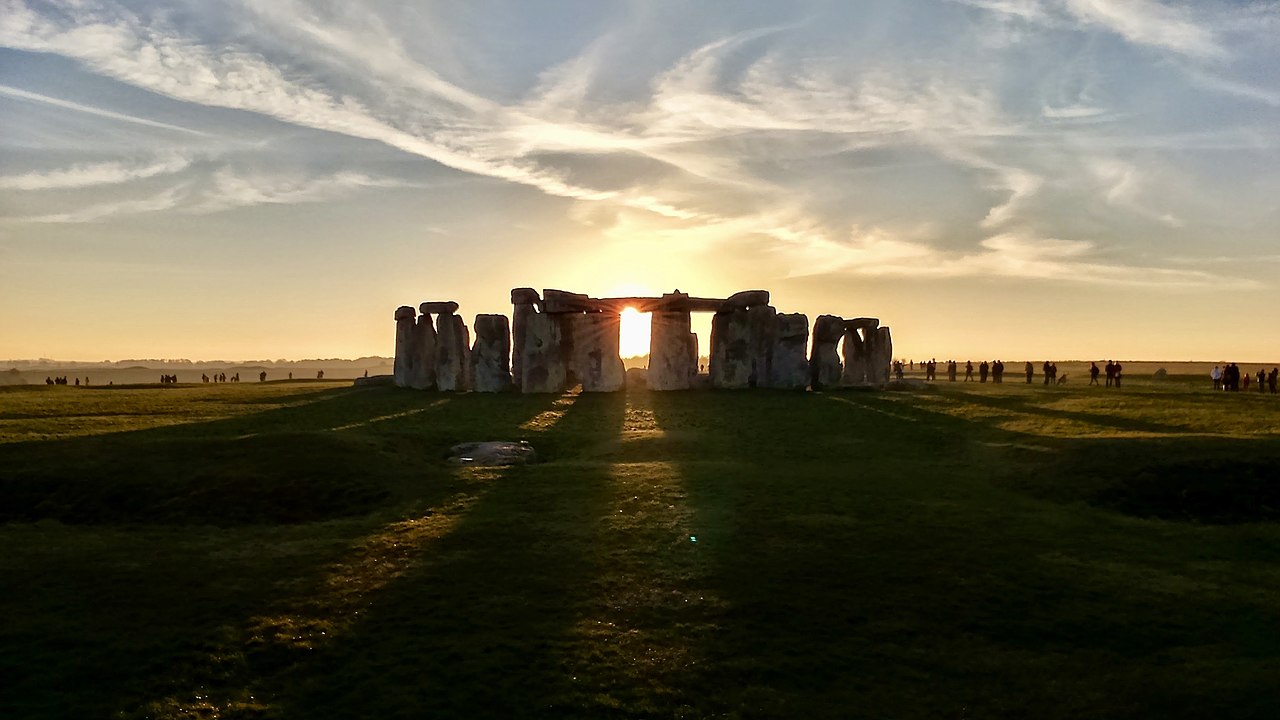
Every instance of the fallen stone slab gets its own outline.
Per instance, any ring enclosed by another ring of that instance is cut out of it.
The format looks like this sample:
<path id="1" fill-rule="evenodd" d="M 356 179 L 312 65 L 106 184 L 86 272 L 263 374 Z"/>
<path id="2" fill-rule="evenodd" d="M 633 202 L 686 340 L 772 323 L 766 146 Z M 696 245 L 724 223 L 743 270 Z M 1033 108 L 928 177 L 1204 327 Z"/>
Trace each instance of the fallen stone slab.
<path id="1" fill-rule="evenodd" d="M 395 386 L 395 375 L 385 374 L 383 375 L 376 375 L 365 377 L 356 378 L 353 383 L 355 387 Z"/>
<path id="2" fill-rule="evenodd" d="M 450 450 L 450 463 L 467 466 L 506 466 L 533 463 L 537 461 L 537 454 L 533 447 L 526 442 L 499 441 L 466 442 L 453 446 Z"/>

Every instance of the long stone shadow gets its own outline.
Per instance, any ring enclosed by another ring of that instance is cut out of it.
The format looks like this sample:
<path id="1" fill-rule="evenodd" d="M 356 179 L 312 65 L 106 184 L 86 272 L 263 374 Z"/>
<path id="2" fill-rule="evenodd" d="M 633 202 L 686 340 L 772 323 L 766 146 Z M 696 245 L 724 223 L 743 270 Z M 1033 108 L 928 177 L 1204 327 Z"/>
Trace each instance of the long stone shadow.
<path id="1" fill-rule="evenodd" d="M 590 615 L 590 585 L 601 570 L 594 548 L 613 484 L 606 464 L 595 459 L 601 447 L 616 442 L 624 419 L 626 396 L 582 394 L 525 424 L 529 440 L 541 454 L 543 463 L 484 474 L 478 494 L 449 533 L 435 540 L 418 565 L 372 599 L 345 635 L 275 680 L 276 715 L 289 718 L 338 717 L 558 717 L 571 713 L 591 664 L 574 660 L 579 628 Z"/>
<path id="2" fill-rule="evenodd" d="M 487 490 L 494 473 L 481 470 L 450 470 L 439 456 L 431 464 L 440 471 L 420 478 L 429 485 L 420 490 L 416 501 L 397 511 L 392 521 L 371 526 L 327 565 L 309 568 L 309 578 L 298 577 L 288 584 L 292 591 L 270 599 L 253 614 L 223 628 L 219 636 L 206 641 L 206 648 L 178 666 L 181 672 L 169 674 L 169 681 L 155 684 L 145 701 L 135 702 L 125 716 L 151 717 L 230 716 L 241 717 L 278 716 L 282 677 L 291 676 L 294 668 L 349 637 L 352 628 L 363 621 L 369 608 L 413 571 L 443 538 L 453 532 Z M 554 396 L 513 398 L 472 395 L 456 399 L 450 408 L 453 431 L 466 435 L 478 426 L 502 439 L 519 438 L 525 425 L 564 401 Z M 408 421 L 398 418 L 397 443 L 422 432 L 440 433 L 444 424 L 437 418 L 426 422 L 416 417 Z M 454 436 L 445 432 L 444 444 L 454 443 Z M 310 716 L 331 716 L 318 710 Z"/>
<path id="3" fill-rule="evenodd" d="M 1011 394 L 991 395 L 966 392 L 964 393 L 948 393 L 947 397 L 956 401 L 1013 412 L 1071 421 L 1100 427 L 1127 431 L 1153 433 L 1178 433 L 1188 431 L 1185 427 L 1154 422 L 1092 413 L 1056 409 L 1037 404 L 1046 398 L 1046 395 Z M 1054 398 L 1069 397 L 1055 394 Z"/>
<path id="4" fill-rule="evenodd" d="M 130 503 L 131 491 L 156 486 L 162 494 L 173 490 L 171 471 L 189 473 L 205 464 L 221 470 L 192 476 L 192 483 L 214 485 L 224 476 L 241 484 L 225 488 L 227 495 L 246 495 L 252 504 L 255 487 L 276 484 L 281 493 L 268 498 L 283 507 L 306 503 L 311 485 L 295 483 L 295 475 L 329 471 L 340 494 L 346 485 L 389 488 L 391 497 L 342 509 L 347 519 L 322 525 L 275 525 L 273 518 L 253 516 L 224 529 L 205 526 L 207 512 L 156 519 L 116 514 L 91 519 L 91 527 L 45 526 L 46 542 L 55 548 L 84 546 L 84 554 L 40 551 L 40 571 L 12 579 L 8 600 L 20 604 L 5 616 L 24 618 L 6 634 L 3 665 L 10 686 L 23 693 L 0 704 L 23 708 L 20 717 L 105 716 L 159 694 L 153 687 L 157 679 L 172 678 L 181 686 L 192 676 L 214 685 L 223 669 L 213 668 L 212 653 L 191 648 L 222 647 L 217 639 L 247 613 L 283 602 L 342 553 L 340 537 L 382 525 L 400 502 L 419 509 L 445 506 L 460 490 L 440 461 L 440 451 L 478 426 L 519 438 L 521 424 L 549 408 L 556 398 L 454 397 L 413 393 L 360 393 L 327 398 L 343 407 L 328 408 L 323 419 L 300 417 L 297 406 L 262 411 L 252 418 L 240 417 L 185 425 L 180 433 L 168 427 L 58 440 L 0 446 L 0 485 L 8 495 L 25 480 L 51 479 L 106 488 L 86 505 L 104 499 Z M 315 544 L 317 549 L 300 555 L 287 552 L 275 573 L 266 572 L 261 561 L 246 559 L 244 571 L 229 579 L 238 552 L 273 556 L 275 542 Z M 338 457 L 322 454 L 299 466 L 297 456 L 273 457 L 282 450 L 305 454 L 334 443 L 351 451 Z M 26 573 L 33 570 L 25 548 L 11 547 L 7 558 Z M 39 667 L 11 655 L 19 646 L 23 656 L 51 659 Z M 218 505 L 208 494 L 194 497 L 192 505 Z M 473 410 L 449 413 L 451 403 L 467 403 Z M 441 417 L 462 416 L 447 432 Z M 111 554 L 136 545 L 138 550 L 128 558 Z M 137 533 L 166 547 L 150 549 Z M 244 430 L 266 430 L 248 438 Z M 186 546 L 197 554 L 183 557 Z"/>
<path id="5" fill-rule="evenodd" d="M 1265 668 L 1276 666 L 1280 637 L 1265 631 L 1267 650 L 1245 673 L 1228 661 L 1211 669 L 1203 687 L 1190 688 L 1158 669 L 1185 647 L 1222 647 L 1223 638 L 1246 638 L 1277 616 L 1244 593 L 1230 600 L 1238 615 L 1223 617 L 1223 597 L 1203 572 L 1186 568 L 1187 558 L 1240 558 L 1240 540 L 1200 530 L 1129 524 L 1114 515 L 1040 502 L 991 482 L 994 477 L 1058 463 L 1057 453 L 1087 453 L 1090 441 L 1061 441 L 1054 450 L 1033 449 L 1036 437 L 928 410 L 896 397 L 858 396 L 859 407 L 814 393 L 779 399 L 759 392 L 710 395 L 653 394 L 652 404 L 657 428 L 705 449 L 705 458 L 679 451 L 678 471 L 686 488 L 708 585 L 717 600 L 695 633 L 680 627 L 700 648 L 700 661 L 672 691 L 694 716 L 793 717 L 1081 716 L 1106 708 L 1114 714 L 1140 715 L 1142 707 L 1158 707 L 1167 716 L 1194 717 L 1208 713 L 1224 695 L 1253 689 L 1254 697 L 1236 706 L 1255 713 L 1277 699 L 1257 692 Z M 1274 588 L 1275 553 L 1255 547 L 1247 554 L 1262 564 L 1252 579 Z M 1256 641 L 1236 641 L 1231 650 L 1257 657 Z M 992 464 L 1009 460 L 1011 471 Z"/>

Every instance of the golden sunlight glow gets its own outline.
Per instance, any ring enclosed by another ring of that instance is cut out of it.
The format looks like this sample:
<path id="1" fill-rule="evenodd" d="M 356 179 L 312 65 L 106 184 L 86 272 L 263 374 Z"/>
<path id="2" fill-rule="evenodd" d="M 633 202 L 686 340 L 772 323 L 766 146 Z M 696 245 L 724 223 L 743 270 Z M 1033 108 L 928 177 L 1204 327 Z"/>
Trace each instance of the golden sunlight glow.
<path id="1" fill-rule="evenodd" d="M 651 313 L 642 313 L 633 308 L 626 308 L 620 315 L 620 356 L 625 357 L 634 357 L 648 354 L 650 342 L 650 327 Z"/>

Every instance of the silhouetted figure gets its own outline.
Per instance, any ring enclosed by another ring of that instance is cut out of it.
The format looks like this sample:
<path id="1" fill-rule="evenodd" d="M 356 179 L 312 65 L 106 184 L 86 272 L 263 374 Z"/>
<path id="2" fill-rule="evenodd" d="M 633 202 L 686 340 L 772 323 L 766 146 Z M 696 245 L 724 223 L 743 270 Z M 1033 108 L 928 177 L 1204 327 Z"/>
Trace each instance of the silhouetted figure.
<path id="1" fill-rule="evenodd" d="M 84 385 L 88 387 L 90 383 L 90 379 L 87 375 L 84 380 Z"/>
<path id="2" fill-rule="evenodd" d="M 1227 391 L 1234 392 L 1239 391 L 1240 377 L 1240 372 L 1238 366 L 1233 362 L 1228 365 L 1224 373 L 1224 386 Z"/>
<path id="3" fill-rule="evenodd" d="M 77 376 L 77 378 L 75 378 L 74 385 L 77 387 L 81 386 L 80 385 L 80 380 Z"/>
<path id="4" fill-rule="evenodd" d="M 900 361 L 895 361 L 893 364 L 893 368 L 895 375 L 898 380 L 902 380 L 904 376 L 904 364 Z"/>
<path id="5" fill-rule="evenodd" d="M 288 379 L 291 380 L 293 379 L 293 374 L 294 373 L 290 372 L 288 374 Z"/>
<path id="6" fill-rule="evenodd" d="M 1115 367 L 1113 362 L 1109 360 L 1105 365 L 1106 383 L 1106 387 L 1110 388 L 1113 385 L 1115 373 Z"/>
<path id="7" fill-rule="evenodd" d="M 973 377 L 973 365 L 971 361 L 967 361 L 966 366 L 966 373 L 964 382 L 968 382 L 972 381 Z"/>
<path id="8" fill-rule="evenodd" d="M 1247 392 L 1249 388 L 1250 382 L 1250 375 L 1247 373 L 1245 373 L 1242 378 L 1241 382 L 1243 391 Z"/>
<path id="9" fill-rule="evenodd" d="M 1273 368 L 1267 377 L 1269 390 L 1272 395 L 1277 394 L 1277 390 L 1278 376 L 1280 376 L 1280 368 L 1274 367 Z"/>
<path id="10" fill-rule="evenodd" d="M 1121 385 L 1122 375 L 1122 366 L 1120 362 L 1116 361 L 1113 365 L 1114 381 L 1114 387 L 1118 389 Z"/>
<path id="11" fill-rule="evenodd" d="M 1213 389 L 1216 391 L 1220 391 L 1223 386 L 1223 372 L 1220 366 L 1215 365 L 1210 374 L 1213 385 Z"/>
<path id="12" fill-rule="evenodd" d="M 317 379 L 321 381 L 324 377 L 324 372 L 323 370 L 319 370 L 318 372 L 317 370 Z"/>
<path id="13" fill-rule="evenodd" d="M 989 370 L 989 366 L 988 362 L 984 360 L 980 363 L 979 367 L 980 383 L 986 383 L 988 378 Z"/>
<path id="14" fill-rule="evenodd" d="M 265 371 L 261 371 L 263 372 L 260 372 L 260 382 L 265 382 L 266 380 L 267 374 Z"/>
<path id="15" fill-rule="evenodd" d="M 368 378 L 368 370 L 366 369 L 363 374 L 364 379 L 365 378 Z"/>
<path id="16" fill-rule="evenodd" d="M 1002 384 L 1003 382 L 1003 376 L 1005 368 L 1003 361 L 997 359 L 993 365 L 993 378 L 995 383 Z"/>
<path id="17" fill-rule="evenodd" d="M 52 378 L 52 377 L 47 376 L 45 381 L 47 386 L 52 386 L 55 384 L 53 379 Z"/>
<path id="18" fill-rule="evenodd" d="M 947 371 L 949 382 L 957 382 L 958 365 L 956 361 L 952 360 L 947 362 Z"/>
<path id="19" fill-rule="evenodd" d="M 1266 374 L 1265 369 L 1261 369 L 1257 372 L 1256 377 L 1257 385 L 1260 393 L 1265 393 L 1265 386 Z"/>
<path id="20" fill-rule="evenodd" d="M 1090 380 L 1089 385 L 1098 385 L 1100 384 L 1098 380 L 1100 374 L 1100 370 L 1096 363 L 1097 362 L 1091 362 L 1091 366 L 1089 371 L 1090 375 Z"/>
<path id="21" fill-rule="evenodd" d="M 1026 361 L 1024 369 L 1026 381 L 1026 384 L 1033 384 L 1034 368 L 1034 364 L 1030 361 Z"/>
<path id="22" fill-rule="evenodd" d="M 1052 380 L 1050 367 L 1051 368 L 1050 362 L 1046 360 L 1042 365 L 1042 373 L 1044 377 L 1043 382 L 1044 386 L 1048 386 Z"/>

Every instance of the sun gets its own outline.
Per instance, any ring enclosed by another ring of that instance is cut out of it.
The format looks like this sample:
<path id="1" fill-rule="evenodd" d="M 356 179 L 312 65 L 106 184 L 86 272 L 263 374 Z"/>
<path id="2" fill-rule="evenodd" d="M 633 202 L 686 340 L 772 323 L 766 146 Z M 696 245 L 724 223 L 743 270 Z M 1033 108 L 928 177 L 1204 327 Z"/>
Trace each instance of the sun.
<path id="1" fill-rule="evenodd" d="M 632 357 L 648 355 L 650 347 L 650 325 L 651 313 L 642 313 L 633 308 L 628 307 L 620 314 L 620 344 L 619 348 L 621 357 Z"/>

